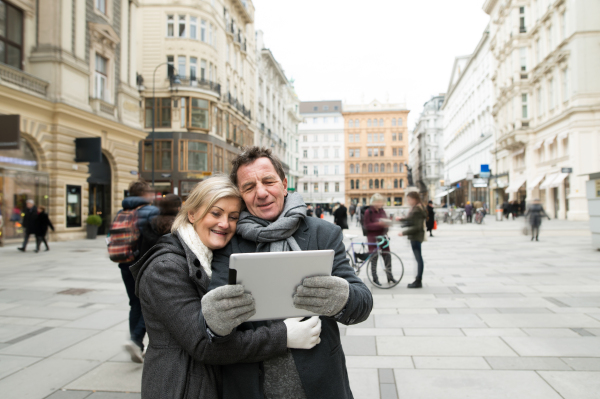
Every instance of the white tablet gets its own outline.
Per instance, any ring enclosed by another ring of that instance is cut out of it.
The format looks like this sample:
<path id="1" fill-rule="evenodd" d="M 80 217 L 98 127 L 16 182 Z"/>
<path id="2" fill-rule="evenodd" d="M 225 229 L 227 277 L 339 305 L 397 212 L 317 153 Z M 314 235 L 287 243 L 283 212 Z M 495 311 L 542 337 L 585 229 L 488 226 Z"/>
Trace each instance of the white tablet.
<path id="1" fill-rule="evenodd" d="M 229 283 L 242 284 L 246 292 L 251 293 L 255 300 L 256 308 L 256 314 L 248 321 L 256 321 L 282 319 L 293 317 L 308 317 L 316 315 L 308 311 L 295 308 L 293 304 L 293 295 L 297 286 L 307 277 L 323 275 L 330 276 L 332 271 L 334 256 L 334 250 L 319 250 L 315 251 L 261 252 L 254 253 L 234 254 L 230 256 L 229 271 Z"/>

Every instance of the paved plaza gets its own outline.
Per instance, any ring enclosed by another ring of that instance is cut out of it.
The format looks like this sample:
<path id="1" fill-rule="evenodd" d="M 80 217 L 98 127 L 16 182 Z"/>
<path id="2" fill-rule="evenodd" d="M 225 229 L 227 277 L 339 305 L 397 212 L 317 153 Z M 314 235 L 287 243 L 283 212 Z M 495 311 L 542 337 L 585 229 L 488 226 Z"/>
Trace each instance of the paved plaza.
<path id="1" fill-rule="evenodd" d="M 412 280 L 416 265 L 407 240 L 392 234 L 392 249 L 404 259 L 406 274 L 401 284 L 390 290 L 373 289 L 374 309 L 368 320 L 358 325 L 341 329 L 351 384 L 355 398 L 461 399 L 465 398 L 556 399 L 600 398 L 600 252 L 591 249 L 588 223 L 557 221 L 544 222 L 539 242 L 532 242 L 520 233 L 523 220 L 498 222 L 489 219 L 485 225 L 441 225 L 435 236 L 423 244 L 425 264 L 424 289 L 408 290 L 405 285 Z M 132 399 L 140 397 L 141 365 L 132 363 L 122 347 L 128 333 L 128 303 L 118 267 L 108 260 L 103 238 L 94 240 L 51 243 L 51 252 L 19 253 L 14 245 L 0 248 L 0 396 L 4 399 Z"/>

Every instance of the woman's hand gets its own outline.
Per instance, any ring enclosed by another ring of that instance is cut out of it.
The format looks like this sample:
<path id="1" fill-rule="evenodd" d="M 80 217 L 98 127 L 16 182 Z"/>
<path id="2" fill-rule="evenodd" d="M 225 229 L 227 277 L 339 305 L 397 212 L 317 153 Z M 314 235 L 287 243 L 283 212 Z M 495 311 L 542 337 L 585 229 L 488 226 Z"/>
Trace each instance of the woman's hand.
<path id="1" fill-rule="evenodd" d="M 295 349 L 311 349 L 321 342 L 320 336 L 321 330 L 321 321 L 319 316 L 314 316 L 305 321 L 300 321 L 304 318 L 289 318 L 284 320 L 287 330 L 287 347 Z"/>
<path id="2" fill-rule="evenodd" d="M 404 233 L 400 232 L 399 231 L 398 236 L 403 236 L 403 234 Z"/>
<path id="3" fill-rule="evenodd" d="M 207 293 L 201 300 L 203 315 L 208 326 L 216 335 L 223 336 L 230 334 L 233 329 L 253 316 L 256 312 L 254 299 L 250 294 L 244 293 L 244 289 L 242 285 L 227 285 L 219 287 Z"/>

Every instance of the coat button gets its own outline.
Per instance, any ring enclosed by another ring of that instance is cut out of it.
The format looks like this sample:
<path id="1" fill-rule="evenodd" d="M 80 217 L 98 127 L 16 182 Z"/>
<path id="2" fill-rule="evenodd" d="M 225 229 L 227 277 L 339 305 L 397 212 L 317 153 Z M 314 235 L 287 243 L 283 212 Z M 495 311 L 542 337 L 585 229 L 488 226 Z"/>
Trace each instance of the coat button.
<path id="1" fill-rule="evenodd" d="M 199 279 L 201 279 L 202 275 L 201 271 L 197 271 L 196 273 L 196 277 Z"/>
<path id="2" fill-rule="evenodd" d="M 196 267 L 200 267 L 200 261 L 197 259 L 195 259 L 194 262 L 193 262 Z"/>

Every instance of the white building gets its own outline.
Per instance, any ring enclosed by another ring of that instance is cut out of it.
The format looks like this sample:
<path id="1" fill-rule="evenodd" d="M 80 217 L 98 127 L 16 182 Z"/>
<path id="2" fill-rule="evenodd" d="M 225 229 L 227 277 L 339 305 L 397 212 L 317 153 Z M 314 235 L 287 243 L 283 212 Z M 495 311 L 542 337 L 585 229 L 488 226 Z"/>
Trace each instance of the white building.
<path id="1" fill-rule="evenodd" d="M 444 164 L 443 163 L 444 152 L 443 141 L 443 112 L 441 109 L 444 103 L 444 93 L 437 96 L 434 96 L 424 104 L 424 108 L 412 133 L 412 140 L 414 140 L 415 150 L 412 162 L 413 168 L 413 177 L 415 185 L 421 194 L 428 199 L 436 199 L 436 194 L 444 190 L 439 181 L 443 179 Z"/>
<path id="2" fill-rule="evenodd" d="M 298 180 L 301 175 L 299 168 L 298 124 L 302 121 L 299 112 L 299 101 L 292 85 L 288 80 L 281 66 L 276 60 L 270 50 L 264 47 L 263 31 L 258 30 L 256 34 L 257 51 L 256 55 L 257 75 L 256 91 L 257 117 L 256 121 L 257 125 L 256 134 L 254 142 L 258 145 L 268 147 L 279 157 L 283 164 L 288 180 L 288 189 L 292 191 L 297 190 Z"/>
<path id="3" fill-rule="evenodd" d="M 491 77 L 493 70 L 493 57 L 489 49 L 490 41 L 487 27 L 472 55 L 456 57 L 446 96 L 445 102 L 442 108 L 444 112 L 444 139 L 445 163 L 444 182 L 446 186 L 451 187 L 450 202 L 460 204 L 470 200 L 489 203 L 489 187 L 473 187 L 471 182 L 467 181 L 467 176 L 470 171 L 476 178 L 480 177 L 481 165 L 489 165 L 494 174 L 497 172 L 493 163 L 492 151 L 494 147 L 494 123 L 492 112 L 494 101 L 494 92 Z M 498 202 L 492 199 L 492 206 Z"/>
<path id="4" fill-rule="evenodd" d="M 300 149 L 300 167 L 302 176 L 299 181 L 298 190 L 302 195 L 306 203 L 319 204 L 333 204 L 337 202 L 345 203 L 344 144 L 344 123 L 342 115 L 342 101 L 316 101 L 314 102 L 301 102 L 300 111 L 303 121 L 299 127 Z"/>
<path id="5" fill-rule="evenodd" d="M 497 66 L 492 78 L 495 89 L 496 103 L 492 111 L 497 124 L 497 138 L 495 154 L 496 170 L 507 173 L 507 179 L 496 186 L 499 194 L 508 193 L 510 200 L 540 198 L 547 212 L 554 217 L 581 220 L 589 219 L 584 186 L 589 174 L 600 170 L 600 59 L 598 55 L 600 40 L 600 3 L 596 0 L 523 0 L 517 3 L 507 0 L 486 0 L 482 9 L 491 16 L 490 33 L 490 47 Z M 562 168 L 572 168 L 572 173 L 562 173 Z M 508 182 L 506 190 L 500 188 Z"/>

